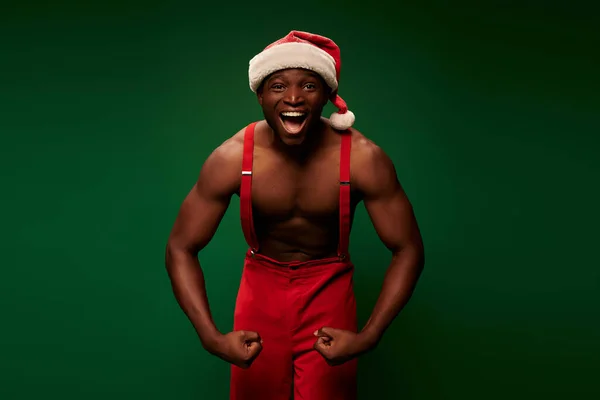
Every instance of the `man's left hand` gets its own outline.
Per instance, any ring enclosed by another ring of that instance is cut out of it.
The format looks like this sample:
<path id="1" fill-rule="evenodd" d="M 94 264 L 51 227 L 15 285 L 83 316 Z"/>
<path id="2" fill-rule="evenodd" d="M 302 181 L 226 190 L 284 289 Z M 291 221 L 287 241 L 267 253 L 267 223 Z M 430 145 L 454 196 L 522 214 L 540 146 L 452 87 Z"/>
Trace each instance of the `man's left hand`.
<path id="1" fill-rule="evenodd" d="M 318 337 L 313 347 L 322 355 L 329 365 L 340 365 L 371 349 L 370 341 L 363 334 L 350 331 L 328 327 L 323 327 L 313 333 Z"/>

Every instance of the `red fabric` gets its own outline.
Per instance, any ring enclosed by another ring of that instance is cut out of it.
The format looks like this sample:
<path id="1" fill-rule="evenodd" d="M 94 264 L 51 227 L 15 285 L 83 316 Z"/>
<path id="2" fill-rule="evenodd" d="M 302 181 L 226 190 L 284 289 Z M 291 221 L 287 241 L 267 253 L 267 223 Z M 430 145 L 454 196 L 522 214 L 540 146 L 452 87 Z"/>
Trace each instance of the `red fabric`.
<path id="1" fill-rule="evenodd" d="M 251 193 L 252 191 L 252 174 L 255 126 L 257 121 L 247 126 L 245 131 L 244 146 L 242 164 L 242 172 L 240 194 L 240 213 L 243 233 L 248 244 L 253 251 L 258 251 L 258 241 L 256 237 L 253 225 Z"/>
<path id="2" fill-rule="evenodd" d="M 231 400 L 325 400 L 352 400 L 356 398 L 356 379 L 357 359 L 335 367 L 329 366 L 320 354 L 312 348 L 317 338 L 312 334 L 323 325 L 357 332 L 356 305 L 353 289 L 353 265 L 336 257 L 325 260 L 296 263 L 282 263 L 248 251 L 234 312 L 234 330 L 246 330 L 258 332 L 263 340 L 263 349 L 248 370 L 231 365 Z"/>
<path id="3" fill-rule="evenodd" d="M 317 47 L 329 54 L 334 60 L 336 72 L 336 78 L 339 84 L 341 65 L 341 53 L 337 44 L 331 39 L 320 35 L 302 31 L 293 30 L 284 37 L 268 45 L 265 49 L 266 50 L 274 46 L 286 43 L 303 43 L 312 45 Z"/>
<path id="4" fill-rule="evenodd" d="M 337 92 L 338 91 L 333 91 L 330 97 L 330 100 L 333 104 L 339 110 L 338 113 L 343 114 L 347 112 L 348 108 L 346 102 L 341 98 Z"/>
<path id="5" fill-rule="evenodd" d="M 350 186 L 344 183 L 349 181 L 350 133 L 343 133 L 340 155 L 340 254 L 336 257 L 305 262 L 280 262 L 258 253 L 258 243 L 251 244 L 246 256 L 234 314 L 234 330 L 246 330 L 259 332 L 263 340 L 263 349 L 250 368 L 244 369 L 231 365 L 230 400 L 300 400 L 356 400 L 357 359 L 350 361 L 340 366 L 330 367 L 320 354 L 312 348 L 316 340 L 314 331 L 324 326 L 357 331 L 356 304 L 353 288 L 353 277 L 354 267 L 349 258 L 339 256 L 347 254 L 350 212 Z M 250 181 L 252 175 L 244 175 L 242 179 L 241 198 L 242 221 L 245 237 L 256 241 L 253 231 Z M 246 131 L 243 170 L 247 170 L 252 151 L 250 147 L 253 137 L 255 124 L 251 124 Z"/>
<path id="6" fill-rule="evenodd" d="M 351 141 L 351 135 L 348 131 L 342 134 L 341 140 L 340 161 L 340 180 L 339 221 L 340 225 L 339 232 L 339 243 L 338 254 L 343 257 L 347 256 L 349 244 L 350 226 L 350 215 L 351 211 L 350 196 L 350 163 Z"/>

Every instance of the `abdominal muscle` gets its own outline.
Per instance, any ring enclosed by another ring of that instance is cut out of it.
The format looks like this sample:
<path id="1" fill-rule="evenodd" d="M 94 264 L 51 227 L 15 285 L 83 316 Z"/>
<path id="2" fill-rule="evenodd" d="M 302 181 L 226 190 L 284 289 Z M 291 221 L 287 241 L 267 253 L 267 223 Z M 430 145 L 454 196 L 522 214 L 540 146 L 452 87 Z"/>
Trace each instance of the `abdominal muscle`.
<path id="1" fill-rule="evenodd" d="M 282 221 L 270 221 L 256 216 L 254 220 L 256 234 L 259 241 L 259 252 L 268 257 L 282 262 L 297 261 L 307 261 L 332 257 L 336 256 L 339 238 L 338 220 L 337 216 L 325 219 L 313 220 L 300 217 L 295 217 Z"/>

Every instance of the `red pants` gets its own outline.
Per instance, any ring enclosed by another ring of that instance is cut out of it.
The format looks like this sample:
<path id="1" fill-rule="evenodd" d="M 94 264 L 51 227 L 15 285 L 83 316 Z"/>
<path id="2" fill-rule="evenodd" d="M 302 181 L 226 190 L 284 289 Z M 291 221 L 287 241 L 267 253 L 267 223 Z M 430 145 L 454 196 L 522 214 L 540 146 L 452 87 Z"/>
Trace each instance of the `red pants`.
<path id="1" fill-rule="evenodd" d="M 339 366 L 329 366 L 323 358 L 313 347 L 316 339 L 313 332 L 324 326 L 357 331 L 355 298 L 353 288 L 353 264 L 348 261 L 341 261 L 338 257 L 315 261 L 282 263 L 249 251 L 246 257 L 234 315 L 234 330 L 257 331 L 263 340 L 263 349 L 249 369 L 242 369 L 232 365 L 230 400 L 287 400 L 291 399 L 328 400 L 356 400 L 356 385 L 357 359 L 352 360 Z"/>

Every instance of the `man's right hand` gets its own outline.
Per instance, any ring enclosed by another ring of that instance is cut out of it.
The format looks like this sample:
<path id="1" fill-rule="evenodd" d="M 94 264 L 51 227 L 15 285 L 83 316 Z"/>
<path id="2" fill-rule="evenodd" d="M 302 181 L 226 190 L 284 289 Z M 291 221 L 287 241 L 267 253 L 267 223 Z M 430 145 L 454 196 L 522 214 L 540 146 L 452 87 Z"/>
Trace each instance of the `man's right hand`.
<path id="1" fill-rule="evenodd" d="M 259 334 L 256 332 L 240 330 L 231 332 L 220 337 L 217 341 L 217 347 L 214 353 L 224 360 L 243 369 L 248 369 L 262 350 L 262 340 Z"/>

